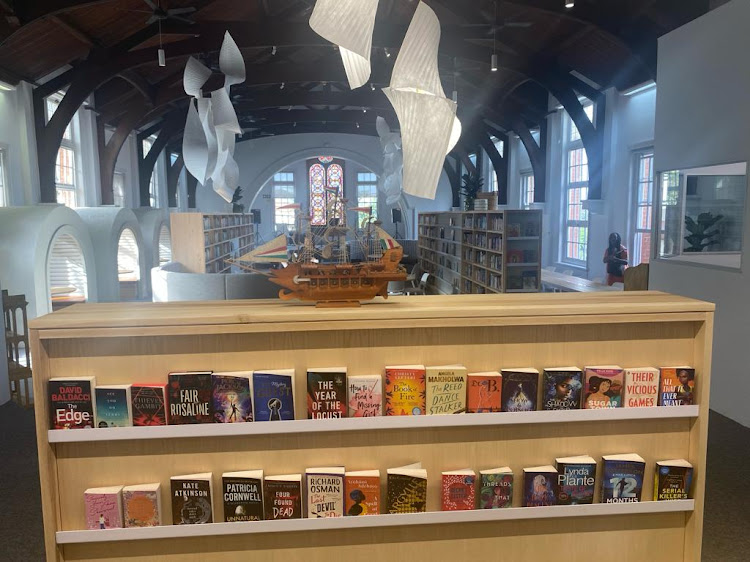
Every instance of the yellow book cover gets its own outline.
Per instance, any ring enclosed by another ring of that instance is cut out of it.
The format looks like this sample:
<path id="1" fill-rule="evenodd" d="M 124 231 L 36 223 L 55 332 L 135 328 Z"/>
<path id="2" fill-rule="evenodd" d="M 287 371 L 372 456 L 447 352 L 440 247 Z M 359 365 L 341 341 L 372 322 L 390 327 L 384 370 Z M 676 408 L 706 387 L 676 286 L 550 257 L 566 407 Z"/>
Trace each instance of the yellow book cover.
<path id="1" fill-rule="evenodd" d="M 467 369 L 460 365 L 447 365 L 445 366 L 429 366 L 425 368 L 426 376 L 426 414 L 431 415 L 466 413 L 467 383 Z"/>
<path id="2" fill-rule="evenodd" d="M 425 378 L 425 367 L 421 365 L 407 365 L 403 366 L 385 366 L 385 408 L 386 416 L 417 415 L 424 415 L 426 399 Z"/>

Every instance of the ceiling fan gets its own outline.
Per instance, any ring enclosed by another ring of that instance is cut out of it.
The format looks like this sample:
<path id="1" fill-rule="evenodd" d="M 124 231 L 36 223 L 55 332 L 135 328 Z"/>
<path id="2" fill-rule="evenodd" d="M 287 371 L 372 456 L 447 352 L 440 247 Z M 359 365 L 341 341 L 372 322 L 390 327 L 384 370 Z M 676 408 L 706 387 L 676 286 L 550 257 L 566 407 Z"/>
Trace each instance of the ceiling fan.
<path id="1" fill-rule="evenodd" d="M 193 25 L 194 21 L 183 16 L 196 12 L 196 7 L 189 7 L 166 9 L 161 7 L 161 0 L 143 0 L 151 10 L 151 15 L 146 22 L 146 25 L 150 25 L 157 22 L 162 22 L 168 20 L 174 20 Z"/>

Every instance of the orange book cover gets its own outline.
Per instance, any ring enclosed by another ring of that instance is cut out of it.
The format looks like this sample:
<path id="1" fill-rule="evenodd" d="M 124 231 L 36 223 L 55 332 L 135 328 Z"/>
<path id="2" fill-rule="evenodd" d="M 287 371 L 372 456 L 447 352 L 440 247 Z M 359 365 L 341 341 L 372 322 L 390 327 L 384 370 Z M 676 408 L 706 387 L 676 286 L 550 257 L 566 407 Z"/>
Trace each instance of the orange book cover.
<path id="1" fill-rule="evenodd" d="M 378 515 L 380 512 L 381 493 L 380 486 L 380 474 L 378 470 L 350 472 L 345 473 L 345 516 L 357 516 Z"/>
<path id="2" fill-rule="evenodd" d="M 467 469 L 459 471 L 442 473 L 442 511 L 471 510 L 475 509 L 476 493 L 475 488 L 476 474 L 472 471 Z"/>
<path id="3" fill-rule="evenodd" d="M 467 392 L 467 413 L 473 413 L 496 412 L 501 412 L 502 384 L 502 375 L 498 372 L 483 372 L 481 373 L 471 373 L 468 375 Z"/>
<path id="4" fill-rule="evenodd" d="M 425 415 L 426 399 L 425 367 L 421 365 L 408 365 L 404 366 L 385 366 L 385 393 L 386 401 L 385 408 L 386 416 Z"/>

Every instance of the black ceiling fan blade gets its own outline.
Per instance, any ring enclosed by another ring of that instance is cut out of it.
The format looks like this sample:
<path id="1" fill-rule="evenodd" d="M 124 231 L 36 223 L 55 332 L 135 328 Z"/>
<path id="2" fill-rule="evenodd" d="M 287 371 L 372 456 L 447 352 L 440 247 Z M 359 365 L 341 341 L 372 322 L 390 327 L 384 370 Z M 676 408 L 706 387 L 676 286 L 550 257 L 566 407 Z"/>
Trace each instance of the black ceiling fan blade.
<path id="1" fill-rule="evenodd" d="M 195 21 L 191 20 L 191 19 L 180 16 L 169 16 L 169 19 L 172 20 L 179 21 L 189 25 L 194 25 Z"/>
<path id="2" fill-rule="evenodd" d="M 146 26 L 147 26 L 151 25 L 159 20 L 159 17 L 155 15 L 151 15 L 151 16 L 146 22 Z"/>
<path id="3" fill-rule="evenodd" d="M 527 28 L 532 26 L 534 22 L 530 22 L 526 21 L 528 22 L 507 22 L 503 24 L 503 27 L 516 28 Z"/>
<path id="4" fill-rule="evenodd" d="M 196 11 L 196 7 L 186 7 L 184 8 L 176 8 L 167 10 L 167 15 L 172 16 L 183 15 L 193 13 Z"/>
<path id="5" fill-rule="evenodd" d="M 143 0 L 149 7 L 152 10 L 157 10 L 158 8 L 158 6 L 152 1 L 154 0 Z"/>

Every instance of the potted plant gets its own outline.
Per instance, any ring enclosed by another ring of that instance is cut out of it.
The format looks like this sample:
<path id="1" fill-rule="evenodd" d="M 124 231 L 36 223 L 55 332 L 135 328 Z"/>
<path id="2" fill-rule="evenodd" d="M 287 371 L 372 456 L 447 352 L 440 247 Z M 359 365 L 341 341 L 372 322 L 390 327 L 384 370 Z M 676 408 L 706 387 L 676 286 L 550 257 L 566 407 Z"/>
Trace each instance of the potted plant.
<path id="1" fill-rule="evenodd" d="M 465 211 L 473 210 L 474 205 L 474 201 L 482 189 L 484 181 L 480 175 L 476 173 L 467 173 L 462 176 L 463 183 L 460 192 L 465 197 Z"/>
<path id="2" fill-rule="evenodd" d="M 685 228 L 690 234 L 684 237 L 689 246 L 684 248 L 684 252 L 702 252 L 705 248 L 721 243 L 718 239 L 719 233 L 719 229 L 709 230 L 724 218 L 722 214 L 714 216 L 711 212 L 705 212 L 699 214 L 695 220 L 689 216 L 685 216 Z"/>
<path id="3" fill-rule="evenodd" d="M 245 206 L 239 202 L 242 200 L 242 189 L 239 185 L 235 191 L 231 202 L 232 204 L 232 212 L 241 214 L 244 213 Z"/>

